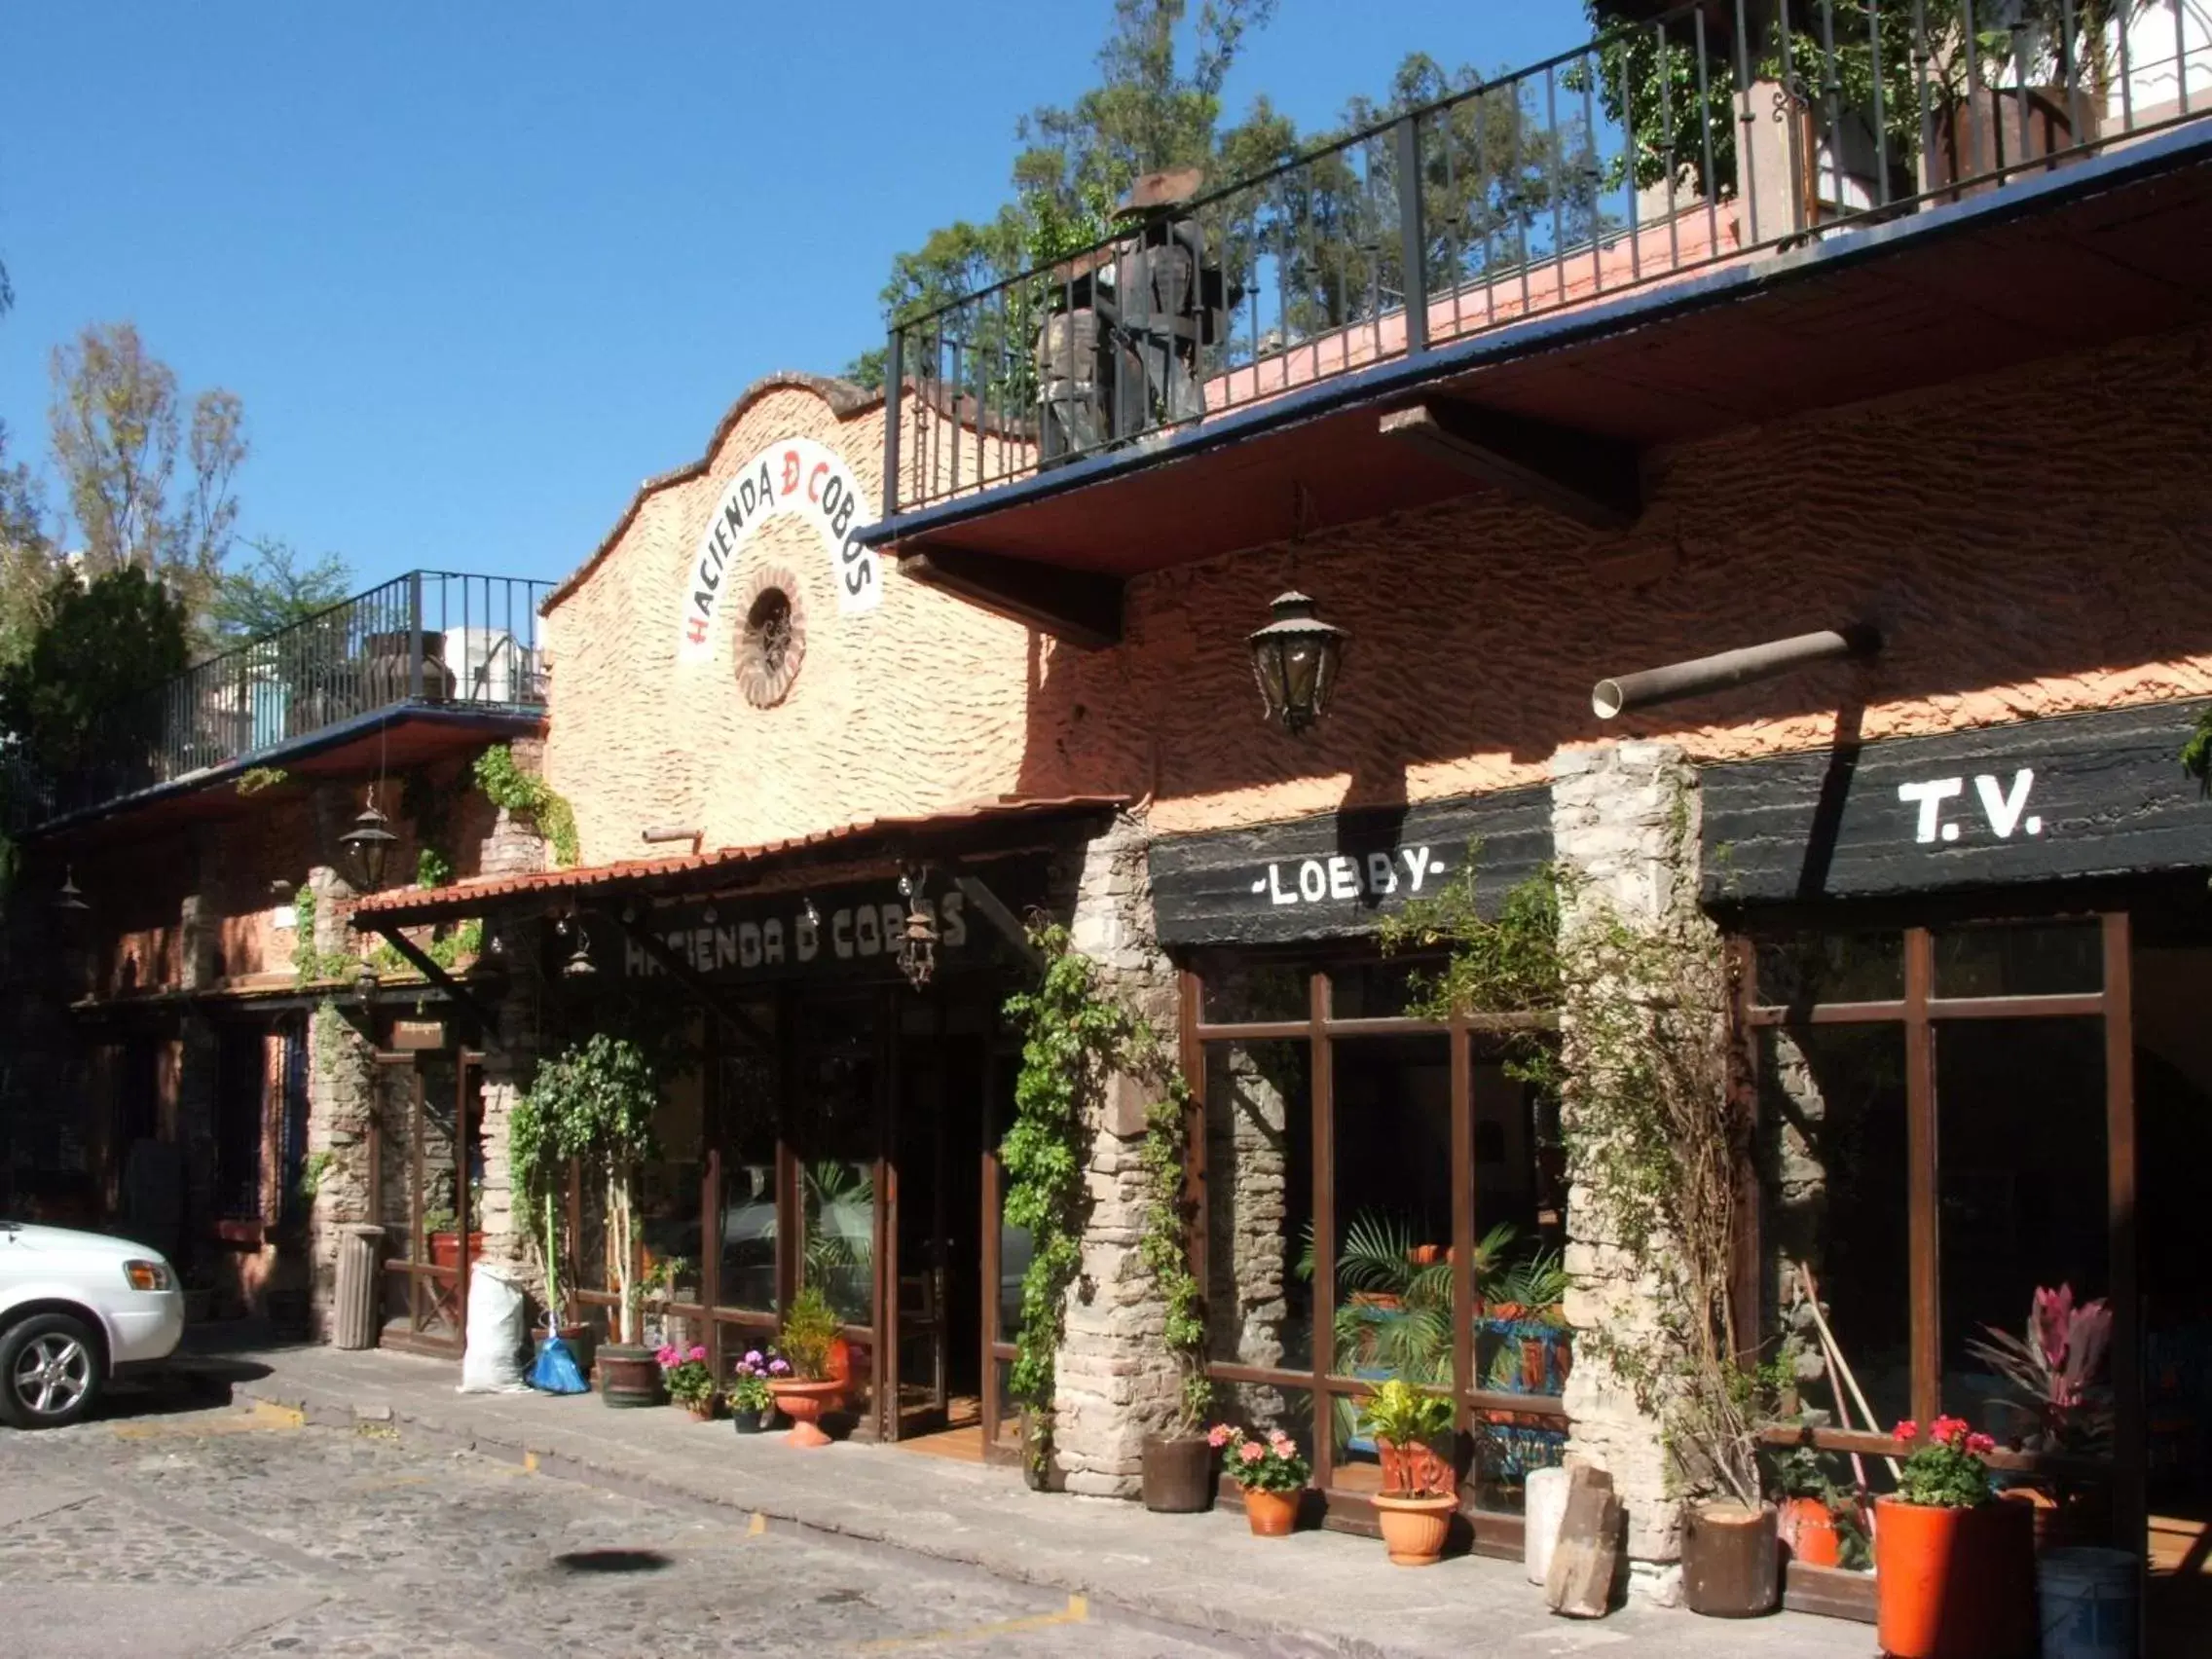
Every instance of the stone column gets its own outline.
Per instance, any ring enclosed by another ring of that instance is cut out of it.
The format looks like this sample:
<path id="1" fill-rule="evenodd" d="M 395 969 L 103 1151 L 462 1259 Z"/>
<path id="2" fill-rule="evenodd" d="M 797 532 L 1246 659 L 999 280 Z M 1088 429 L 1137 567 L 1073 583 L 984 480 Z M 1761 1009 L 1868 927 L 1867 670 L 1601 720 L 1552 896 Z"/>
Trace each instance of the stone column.
<path id="1" fill-rule="evenodd" d="M 317 1173 L 308 1218 L 311 1274 L 311 1315 L 317 1337 L 326 1340 L 332 1327 L 331 1299 L 335 1291 L 337 1256 L 345 1225 L 378 1219 L 370 1198 L 369 1139 L 377 1075 L 372 1043 L 336 999 L 325 999 L 311 1012 L 309 1030 L 309 1072 L 308 1155 Z"/>
<path id="2" fill-rule="evenodd" d="M 1081 1265 L 1067 1303 L 1065 1334 L 1055 1364 L 1053 1481 L 1072 1493 L 1131 1498 L 1140 1491 L 1143 1438 L 1171 1422 L 1178 1406 L 1178 1376 L 1163 1347 L 1164 1309 L 1155 1279 L 1138 1255 L 1147 1192 L 1141 1159 L 1147 1090 L 1130 1080 L 1117 1078 L 1099 1106 L 1086 1174 L 1088 1218 L 1081 1245 Z M 1140 822 L 1124 818 L 1088 846 L 1076 882 L 1071 927 L 1072 945 L 1099 967 L 1103 987 L 1154 1020 L 1163 1038 L 1171 1041 L 1175 1009 L 1173 973 L 1157 942 L 1146 869 L 1147 832 Z"/>
<path id="3" fill-rule="evenodd" d="M 1663 1280 L 1652 1260 L 1661 1243 L 1640 1260 L 1607 1235 L 1601 1198 L 1577 1180 L 1569 1195 L 1566 1263 L 1571 1281 L 1564 1309 L 1579 1340 L 1564 1401 L 1570 1419 L 1569 1456 L 1607 1469 L 1628 1511 L 1632 1584 L 1670 1601 L 1677 1592 L 1678 1574 L 1659 1567 L 1679 1556 L 1679 1512 L 1673 1498 L 1660 1419 L 1607 1362 L 1601 1344 L 1582 1339 L 1591 1332 L 1648 1355 L 1662 1343 L 1657 1312 Z M 1605 911 L 1634 930 L 1657 931 L 1695 910 L 1698 873 L 1698 803 L 1695 773 L 1675 745 L 1625 742 L 1557 754 L 1552 761 L 1554 853 L 1563 874 L 1562 949 L 1570 954 L 1576 925 Z M 1573 1136 L 1575 1101 L 1571 1080 L 1562 1103 L 1564 1126 Z M 1571 1073 L 1575 1037 L 1570 1016 L 1562 1034 Z"/>

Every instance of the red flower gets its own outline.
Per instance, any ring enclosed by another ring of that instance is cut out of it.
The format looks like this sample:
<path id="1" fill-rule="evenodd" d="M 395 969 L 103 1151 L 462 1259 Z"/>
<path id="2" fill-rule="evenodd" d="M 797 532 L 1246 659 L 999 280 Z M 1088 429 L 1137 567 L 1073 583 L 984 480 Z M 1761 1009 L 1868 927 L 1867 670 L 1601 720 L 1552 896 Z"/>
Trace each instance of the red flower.
<path id="1" fill-rule="evenodd" d="M 1917 1423 L 1910 1420 L 1901 1420 L 1893 1428 L 1893 1437 L 1898 1441 L 1909 1443 L 1917 1439 L 1919 1432 Z"/>
<path id="2" fill-rule="evenodd" d="M 1992 1436 L 1979 1432 L 1968 1434 L 1966 1445 L 1968 1452 L 1978 1456 L 1987 1455 L 1996 1449 L 1996 1443 Z"/>
<path id="3" fill-rule="evenodd" d="M 1963 1419 L 1953 1417 L 1937 1417 L 1930 1426 L 1931 1439 L 1953 1446 L 1970 1432 L 1971 1425 Z"/>

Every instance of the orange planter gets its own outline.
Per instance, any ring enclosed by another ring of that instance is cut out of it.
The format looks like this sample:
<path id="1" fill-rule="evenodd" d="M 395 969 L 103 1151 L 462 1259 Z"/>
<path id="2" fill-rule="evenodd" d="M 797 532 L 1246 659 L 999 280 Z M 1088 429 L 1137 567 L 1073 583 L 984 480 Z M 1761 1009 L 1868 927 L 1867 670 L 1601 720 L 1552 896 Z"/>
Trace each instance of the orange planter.
<path id="1" fill-rule="evenodd" d="M 837 1398 L 841 1384 L 833 1380 L 810 1381 L 778 1379 L 770 1382 L 777 1409 L 793 1423 L 786 1442 L 795 1447 L 817 1448 L 830 1445 L 830 1438 L 819 1427 L 819 1420 L 825 1409 Z"/>
<path id="2" fill-rule="evenodd" d="M 1780 1506 L 1779 1535 L 1790 1561 L 1813 1567 L 1837 1567 L 1840 1561 L 1840 1535 L 1833 1516 L 1823 1499 L 1807 1496 L 1788 1499 Z"/>
<path id="3" fill-rule="evenodd" d="M 1874 1526 L 1879 1645 L 1893 1659 L 2019 1659 L 2035 1651 L 2033 1516 L 2026 1505 L 1994 1501 L 1970 1509 L 1919 1506 L 1885 1498 L 1877 1501 Z"/>
<path id="4" fill-rule="evenodd" d="M 1251 1531 L 1257 1536 L 1275 1537 L 1288 1535 L 1294 1529 L 1301 1496 L 1299 1492 L 1272 1492 L 1245 1488 L 1243 1493 L 1245 1509 Z"/>

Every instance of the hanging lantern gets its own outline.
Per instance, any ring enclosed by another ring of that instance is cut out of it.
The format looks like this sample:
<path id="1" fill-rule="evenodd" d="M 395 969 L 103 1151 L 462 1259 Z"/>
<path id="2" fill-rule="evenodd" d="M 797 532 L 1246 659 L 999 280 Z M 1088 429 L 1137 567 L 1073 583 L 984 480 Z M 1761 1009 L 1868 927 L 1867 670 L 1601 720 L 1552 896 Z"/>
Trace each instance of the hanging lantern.
<path id="1" fill-rule="evenodd" d="M 74 915 L 89 912 L 91 907 L 74 882 L 73 875 L 73 866 L 65 867 L 65 880 L 53 902 L 55 909 Z"/>
<path id="2" fill-rule="evenodd" d="M 373 964 L 364 958 L 357 966 L 354 977 L 355 988 L 363 1004 L 368 1005 L 375 1002 L 380 985 L 380 976 Z"/>
<path id="3" fill-rule="evenodd" d="M 1310 597 L 1292 590 L 1272 601 L 1273 620 L 1248 637 L 1254 671 L 1269 719 L 1278 721 L 1291 736 L 1301 735 L 1323 717 L 1335 685 L 1346 632 L 1316 617 Z"/>
<path id="4" fill-rule="evenodd" d="M 573 916 L 565 926 L 575 939 L 574 950 L 561 971 L 564 977 L 575 982 L 595 977 L 599 970 L 590 955 L 588 934 L 581 915 Z"/>
<path id="5" fill-rule="evenodd" d="M 934 975 L 939 935 L 934 906 L 928 903 L 923 895 L 927 872 L 902 874 L 898 888 L 908 903 L 903 931 L 895 950 L 896 960 L 911 987 L 918 991 L 927 985 Z"/>
<path id="6" fill-rule="evenodd" d="M 398 838 L 388 830 L 387 818 L 375 806 L 373 787 L 367 793 L 364 810 L 355 820 L 352 828 L 338 838 L 345 850 L 356 890 L 366 893 L 381 890 L 391 851 Z"/>

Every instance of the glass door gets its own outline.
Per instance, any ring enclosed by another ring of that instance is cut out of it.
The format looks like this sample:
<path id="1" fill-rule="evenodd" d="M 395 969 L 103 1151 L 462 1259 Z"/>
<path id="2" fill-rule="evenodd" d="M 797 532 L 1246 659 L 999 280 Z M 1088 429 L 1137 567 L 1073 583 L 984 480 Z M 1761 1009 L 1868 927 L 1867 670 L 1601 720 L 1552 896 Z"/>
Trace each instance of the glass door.
<path id="1" fill-rule="evenodd" d="M 797 1223 L 795 1284 L 819 1288 L 841 1323 L 842 1347 L 833 1355 L 832 1368 L 849 1383 L 839 1405 L 857 1433 L 872 1436 L 885 1432 L 876 1411 L 882 1388 L 881 1356 L 894 1334 L 878 1332 L 879 1283 L 888 1222 L 883 1133 L 890 1066 L 877 999 L 871 997 L 804 1006 L 794 1059 L 787 1182 Z"/>
<path id="2" fill-rule="evenodd" d="M 370 1157 L 372 1219 L 386 1228 L 384 1344 L 428 1353 L 457 1356 L 463 1346 L 468 1270 L 482 1249 L 477 1192 L 482 1173 L 480 1055 L 445 1051 L 379 1055 L 372 1113 Z"/>

